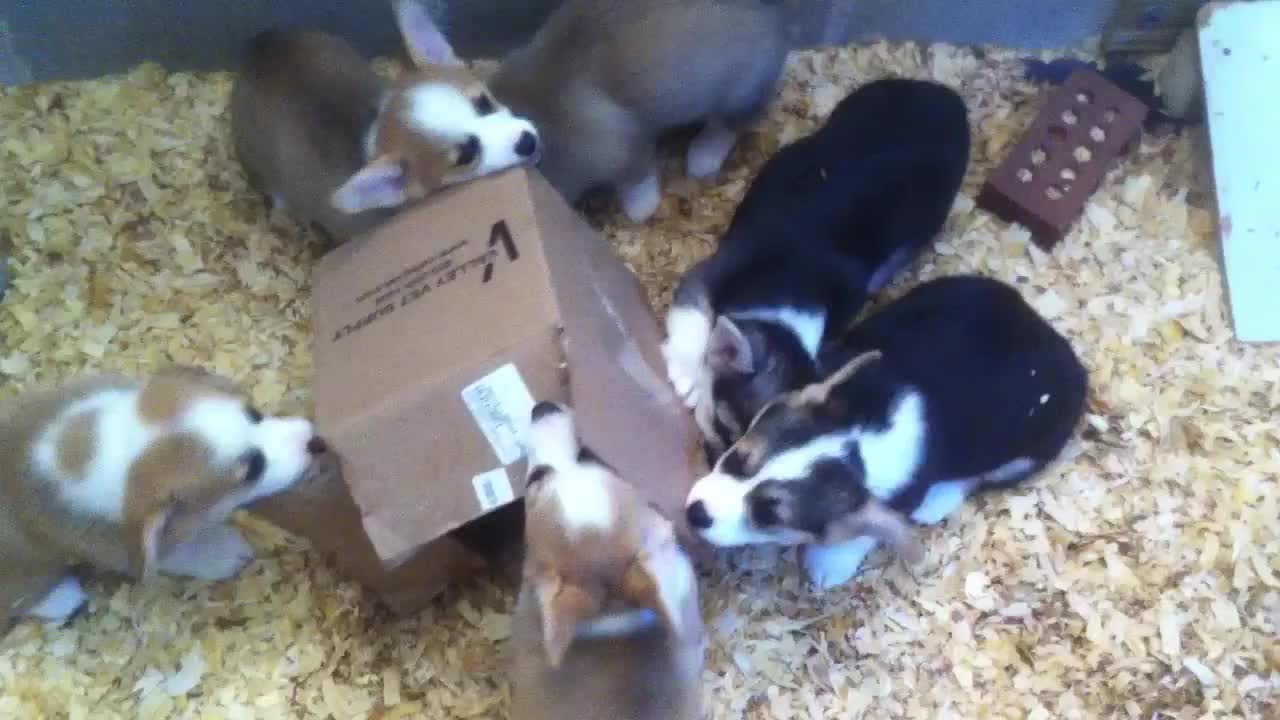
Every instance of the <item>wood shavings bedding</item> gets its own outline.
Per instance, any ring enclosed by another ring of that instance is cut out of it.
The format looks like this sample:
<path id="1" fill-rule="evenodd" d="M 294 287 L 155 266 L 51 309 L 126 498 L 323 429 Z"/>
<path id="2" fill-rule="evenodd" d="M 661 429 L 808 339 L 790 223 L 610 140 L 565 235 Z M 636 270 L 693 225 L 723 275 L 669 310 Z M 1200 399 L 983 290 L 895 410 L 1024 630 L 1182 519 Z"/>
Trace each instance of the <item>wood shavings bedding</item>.
<path id="1" fill-rule="evenodd" d="M 754 548 L 726 554 L 702 587 L 713 638 L 704 679 L 714 718 L 1280 718 L 1280 349 L 1235 344 L 1226 320 L 1198 147 L 1189 137 L 1149 138 L 1094 197 L 1081 224 L 1049 255 L 1034 248 L 1025 232 L 973 209 L 977 186 L 1034 116 L 1039 90 L 1024 83 L 1013 52 L 880 43 L 797 54 L 770 122 L 745 142 L 715 186 L 684 180 L 671 160 L 663 205 L 652 225 L 632 228 L 613 215 L 596 222 L 664 310 L 679 274 L 709 251 L 754 171 L 777 145 L 806 133 L 855 84 L 889 74 L 936 78 L 960 89 L 971 105 L 975 134 L 973 166 L 947 231 L 893 295 L 924 278 L 973 270 L 1011 281 L 1073 339 L 1094 373 L 1087 429 L 1062 460 L 1026 488 L 972 504 L 928 534 L 929 560 L 911 572 L 877 553 L 855 583 L 821 595 L 806 587 L 792 554 Z M 286 218 L 268 216 L 231 157 L 225 111 L 231 78 L 226 74 L 170 75 L 144 65 L 126 76 L 1 91 L 0 234 L 12 247 L 10 287 L 0 309 L 2 392 L 103 367 L 138 373 L 166 360 L 202 363 L 243 381 L 263 408 L 307 411 L 310 402 L 308 271 L 320 245 Z M 509 630 L 510 591 L 480 578 L 412 619 L 391 619 L 296 540 L 260 523 L 247 523 L 262 556 L 235 582 L 213 585 L 165 579 L 144 587 L 107 580 L 91 582 L 92 611 L 62 629 L 24 622 L 0 643 L 0 716 L 55 718 L 501 718 L 507 701 L 500 654 Z"/>

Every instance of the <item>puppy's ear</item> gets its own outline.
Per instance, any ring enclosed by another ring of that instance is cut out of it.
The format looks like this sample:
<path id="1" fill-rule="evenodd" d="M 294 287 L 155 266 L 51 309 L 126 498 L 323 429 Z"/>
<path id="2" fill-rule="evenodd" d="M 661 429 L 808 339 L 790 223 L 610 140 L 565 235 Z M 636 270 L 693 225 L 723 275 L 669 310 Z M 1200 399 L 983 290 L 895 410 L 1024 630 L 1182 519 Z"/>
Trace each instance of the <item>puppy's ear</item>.
<path id="1" fill-rule="evenodd" d="M 573 466 L 581 448 L 577 434 L 573 411 L 564 406 L 547 401 L 539 401 L 532 409 L 530 416 L 530 424 L 527 430 L 524 442 L 529 461 L 528 466 L 532 468 L 542 465 L 547 465 L 557 469 L 564 469 Z"/>
<path id="2" fill-rule="evenodd" d="M 592 593 L 581 587 L 565 582 L 561 576 L 549 571 L 540 571 L 526 581 L 533 582 L 541 616 L 544 649 L 548 663 L 553 670 L 559 668 L 575 636 L 579 624 L 592 618 L 600 612 L 602 603 L 598 593 Z"/>
<path id="3" fill-rule="evenodd" d="M 711 332 L 707 353 L 708 364 L 716 373 L 729 371 L 745 374 L 753 372 L 755 364 L 750 343 L 739 327 L 731 320 L 722 315 L 717 317 Z"/>
<path id="4" fill-rule="evenodd" d="M 449 42 L 431 17 L 424 4 L 425 0 L 394 0 L 394 8 L 398 26 L 405 45 L 415 65 L 419 67 L 434 65 L 456 66 L 462 64 L 455 54 Z"/>
<path id="5" fill-rule="evenodd" d="M 135 571 L 143 579 L 150 579 L 158 573 L 160 561 L 165 552 L 172 548 L 180 531 L 181 501 L 175 498 L 164 503 L 161 507 L 147 515 L 142 521 L 139 530 L 139 551 L 135 561 Z"/>
<path id="6" fill-rule="evenodd" d="M 136 573 L 144 580 L 151 579 L 157 574 L 160 558 L 170 545 L 169 538 L 172 524 L 176 511 L 176 503 L 166 503 L 160 510 L 149 514 L 143 521 L 139 530 L 139 552 L 134 562 Z"/>
<path id="7" fill-rule="evenodd" d="M 189 512 L 182 498 L 173 497 L 158 508 L 144 517 L 136 531 L 139 540 L 138 551 L 133 559 L 135 572 L 143 579 L 154 577 L 159 571 L 159 566 L 164 554 L 180 543 L 190 538 L 200 525 L 200 514 Z"/>
<path id="8" fill-rule="evenodd" d="M 860 536 L 871 536 L 888 546 L 900 557 L 909 564 L 916 564 L 924 559 L 925 549 L 916 535 L 915 528 L 904 516 L 874 499 L 869 499 L 865 504 L 840 523 L 836 529 L 836 535 L 845 541 Z"/>
<path id="9" fill-rule="evenodd" d="M 372 161 L 349 178 L 333 194 L 330 200 L 332 207 L 349 215 L 373 209 L 398 207 L 408 200 L 408 182 L 405 168 L 393 158 L 387 155 L 382 155 Z"/>
<path id="10" fill-rule="evenodd" d="M 847 362 L 840 368 L 822 380 L 811 384 L 799 391 L 800 402 L 804 404 L 821 405 L 825 403 L 833 390 L 849 380 L 862 368 L 881 359 L 882 355 L 879 350 L 872 350 L 860 354 Z"/>
<path id="11" fill-rule="evenodd" d="M 652 610 L 674 638 L 684 640 L 697 630 L 689 624 L 697 621 L 689 617 L 689 603 L 697 604 L 696 579 L 692 565 L 679 546 L 672 524 L 655 513 L 655 520 L 652 525 L 642 530 L 642 542 L 640 552 L 624 574 L 619 594 L 629 605 Z M 697 616 L 696 606 L 692 615 Z"/>

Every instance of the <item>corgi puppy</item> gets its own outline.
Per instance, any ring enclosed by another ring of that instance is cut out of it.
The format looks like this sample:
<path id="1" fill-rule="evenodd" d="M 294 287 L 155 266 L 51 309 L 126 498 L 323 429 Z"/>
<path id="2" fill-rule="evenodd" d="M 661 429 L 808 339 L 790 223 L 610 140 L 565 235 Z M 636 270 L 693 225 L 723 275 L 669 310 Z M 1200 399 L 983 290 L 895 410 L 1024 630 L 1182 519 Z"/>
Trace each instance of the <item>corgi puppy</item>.
<path id="1" fill-rule="evenodd" d="M 667 338 L 663 347 L 671 383 L 693 410 L 712 461 L 735 440 L 762 406 L 780 393 L 800 388 L 824 338 L 843 332 L 862 310 L 867 297 L 880 291 L 936 238 L 950 213 L 969 164 L 970 132 L 966 103 L 955 90 L 935 82 L 901 78 L 870 81 L 843 98 L 818 130 L 785 146 L 770 158 L 747 190 L 714 254 L 694 266 L 679 282 L 667 319 Z"/>
<path id="2" fill-rule="evenodd" d="M 523 581 L 516 601 L 510 650 L 513 664 L 512 720 L 699 720 L 702 711 L 699 679 L 703 666 L 706 641 L 693 565 L 678 543 L 674 526 L 641 497 L 638 491 L 579 441 L 570 409 L 542 401 L 533 408 L 527 443 L 528 460 Z"/>
<path id="3" fill-rule="evenodd" d="M 367 61 L 345 40 L 322 32 L 269 30 L 256 36 L 232 91 L 230 107 L 234 146 L 252 185 L 269 198 L 272 206 L 286 208 L 302 221 L 318 225 L 338 243 L 373 229 L 398 209 L 441 188 L 539 159 L 539 134 L 529 121 L 513 114 L 460 62 L 419 1 L 395 0 L 394 6 L 401 35 L 416 67 L 388 88 Z"/>
<path id="4" fill-rule="evenodd" d="M 31 391 L 0 409 L 0 629 L 23 614 L 62 622 L 83 606 L 87 598 L 71 568 L 79 565 L 142 579 L 160 573 L 210 580 L 231 579 L 254 555 L 253 547 L 224 520 L 236 509 L 289 488 L 303 478 L 327 447 L 306 418 L 268 417 L 254 409 L 231 381 L 203 370 L 182 366 L 161 370 L 142 380 L 110 374 L 81 378 L 56 388 Z"/>
<path id="5" fill-rule="evenodd" d="M 688 147 L 685 167 L 689 176 L 701 179 L 717 175 L 742 131 L 755 124 L 769 109 L 788 52 L 796 45 L 802 14 L 826 12 L 825 4 L 793 0 L 768 3 L 755 0 L 565 0 L 551 14 L 529 43 L 505 56 L 489 84 L 497 98 L 538 126 L 546 149 L 539 170 L 570 203 L 578 203 L 591 190 L 616 190 L 626 216 L 636 223 L 650 218 L 660 204 L 660 187 L 656 146 L 661 133 L 702 123 L 703 127 Z"/>
<path id="6" fill-rule="evenodd" d="M 987 277 L 962 275 L 926 282 L 884 307 L 827 348 L 810 382 L 767 403 L 705 477 L 697 481 L 689 493 L 685 514 L 693 531 L 716 546 L 762 543 L 804 545 L 803 562 L 810 578 L 820 589 L 840 585 L 854 577 L 867 553 L 883 542 L 912 563 L 924 555 L 912 526 L 939 523 L 975 494 L 1012 487 L 1034 475 L 1058 457 L 1075 432 L 1084 411 L 1088 386 L 1087 372 L 1068 341 L 1039 316 L 1015 288 Z"/>

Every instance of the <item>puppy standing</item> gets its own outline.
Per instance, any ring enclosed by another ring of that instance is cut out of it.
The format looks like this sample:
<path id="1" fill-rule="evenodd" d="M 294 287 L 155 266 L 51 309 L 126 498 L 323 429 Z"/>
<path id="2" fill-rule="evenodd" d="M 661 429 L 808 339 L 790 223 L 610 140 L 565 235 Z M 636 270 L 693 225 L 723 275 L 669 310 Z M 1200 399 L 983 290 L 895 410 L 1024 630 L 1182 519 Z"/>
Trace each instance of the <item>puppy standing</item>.
<path id="1" fill-rule="evenodd" d="M 526 497 L 526 551 L 524 580 L 517 599 L 510 650 L 514 661 L 512 720 L 696 720 L 701 717 L 701 693 L 698 681 L 703 665 L 705 639 L 693 567 L 677 543 L 673 525 L 642 499 L 637 491 L 578 441 L 570 410 L 545 401 L 534 407 L 528 447 L 530 467 Z"/>
<path id="2" fill-rule="evenodd" d="M 911 561 L 923 555 L 911 525 L 940 523 L 972 495 L 1016 485 L 1054 461 L 1073 435 L 1084 410 L 1088 374 L 1068 342 L 1029 306 L 1016 289 L 993 279 L 959 275 L 921 284 L 858 325 L 823 354 L 822 379 L 778 397 L 759 412 L 741 437 L 692 488 L 685 511 L 692 529 L 713 544 L 727 546 L 751 543 L 806 544 L 804 563 L 812 582 L 824 588 L 844 583 L 856 574 L 864 557 L 882 541 Z"/>
<path id="3" fill-rule="evenodd" d="M 0 631 L 23 613 L 55 621 L 66 619 L 87 600 L 77 578 L 68 573 L 73 565 L 86 564 L 95 569 L 144 578 L 158 572 L 210 580 L 230 579 L 253 557 L 253 549 L 236 530 L 222 523 L 232 511 L 263 497 L 288 489 L 305 475 L 325 446 L 306 419 L 265 417 L 249 405 L 231 381 L 195 368 L 175 367 L 140 381 L 114 374 L 79 379 L 61 387 L 28 393 L 0 410 Z"/>
<path id="4" fill-rule="evenodd" d="M 861 310 L 867 295 L 880 291 L 939 234 L 954 203 L 969 162 L 970 130 L 965 102 L 954 90 L 935 82 L 893 78 L 865 83 L 841 101 L 820 129 L 780 149 L 766 164 L 747 191 L 715 253 L 693 267 L 679 283 L 667 320 L 667 339 L 663 347 L 671 383 L 693 409 L 713 456 L 733 442 L 760 408 L 779 393 L 796 389 L 810 381 L 818 349 L 825 336 L 842 332 Z"/>
<path id="5" fill-rule="evenodd" d="M 573 204 L 594 188 L 617 190 L 626 216 L 638 223 L 650 217 L 659 206 L 660 192 L 656 146 L 660 133 L 705 121 L 705 126 L 688 147 L 686 171 L 693 178 L 708 178 L 718 173 L 742 130 L 754 124 L 768 110 L 787 55 L 807 14 L 826 12 L 824 4 L 797 0 L 568 0 L 556 8 L 529 43 L 505 57 L 489 84 L 498 98 L 539 127 L 546 149 L 539 171 Z"/>
<path id="6" fill-rule="evenodd" d="M 371 230 L 401 207 L 443 187 L 537 160 L 539 143 L 535 127 L 497 102 L 487 88 L 467 70 L 419 3 L 412 0 L 394 0 L 398 25 L 416 68 L 388 89 L 367 61 L 347 41 L 321 32 L 269 30 L 255 37 L 231 96 L 231 126 L 236 150 L 252 184 L 278 207 L 286 208 L 302 221 L 317 223 L 337 242 Z"/>

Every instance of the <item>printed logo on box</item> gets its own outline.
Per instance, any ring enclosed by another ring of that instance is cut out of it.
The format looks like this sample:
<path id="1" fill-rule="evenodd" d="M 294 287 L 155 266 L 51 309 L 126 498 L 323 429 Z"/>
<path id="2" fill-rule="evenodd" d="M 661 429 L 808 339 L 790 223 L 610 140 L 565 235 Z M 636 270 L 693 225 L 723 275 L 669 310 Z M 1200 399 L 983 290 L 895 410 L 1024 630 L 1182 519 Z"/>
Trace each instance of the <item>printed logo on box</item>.
<path id="1" fill-rule="evenodd" d="M 514 501 L 514 494 L 509 477 L 504 467 L 499 467 L 473 477 L 472 482 L 477 500 L 483 512 L 489 512 Z"/>
<path id="2" fill-rule="evenodd" d="M 527 387 L 514 364 L 508 363 L 464 388 L 461 393 L 464 402 L 479 428 L 488 441 L 502 465 L 509 465 L 524 456 L 523 439 L 530 423 L 530 414 L 535 403 Z"/>

